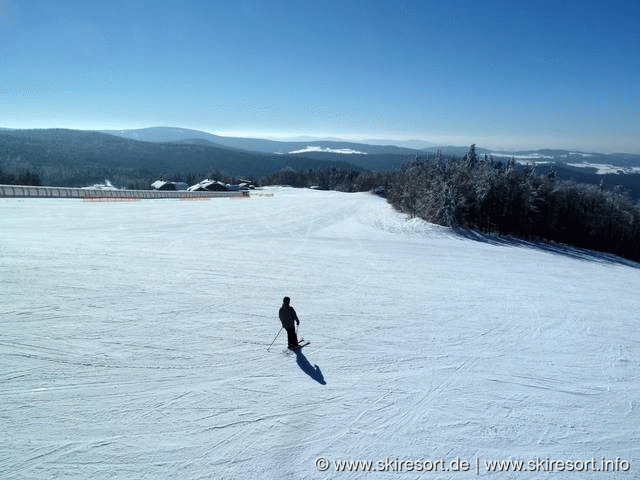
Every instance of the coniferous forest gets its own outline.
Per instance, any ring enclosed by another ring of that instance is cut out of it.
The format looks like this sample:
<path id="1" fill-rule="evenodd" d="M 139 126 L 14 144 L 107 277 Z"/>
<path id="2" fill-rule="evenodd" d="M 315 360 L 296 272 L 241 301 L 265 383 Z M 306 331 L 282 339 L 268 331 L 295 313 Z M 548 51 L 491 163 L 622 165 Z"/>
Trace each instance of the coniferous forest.
<path id="1" fill-rule="evenodd" d="M 40 176 L 35 172 L 28 169 L 22 169 L 11 171 L 5 171 L 0 166 L 0 184 L 17 185 L 28 185 L 37 186 L 41 185 Z"/>
<path id="2" fill-rule="evenodd" d="M 594 185 L 580 184 L 558 180 L 552 172 L 544 176 L 536 174 L 534 167 L 517 168 L 514 161 L 502 162 L 488 158 L 478 159 L 473 145 L 466 156 L 460 159 L 437 157 L 424 161 L 418 160 L 390 175 L 386 190 L 387 200 L 401 211 L 440 225 L 476 230 L 481 232 L 515 236 L 524 239 L 556 242 L 615 254 L 634 260 L 640 260 L 640 211 L 626 195 Z"/>

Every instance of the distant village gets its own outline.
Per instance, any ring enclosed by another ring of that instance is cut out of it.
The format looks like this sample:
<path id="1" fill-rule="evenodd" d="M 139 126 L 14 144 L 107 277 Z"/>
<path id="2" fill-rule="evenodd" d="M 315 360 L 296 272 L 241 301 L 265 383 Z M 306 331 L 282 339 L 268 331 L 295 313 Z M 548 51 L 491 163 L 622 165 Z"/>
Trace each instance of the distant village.
<path id="1" fill-rule="evenodd" d="M 218 191 L 222 192 L 247 191 L 255 189 L 255 185 L 250 180 L 242 180 L 237 184 L 224 183 L 220 181 L 206 179 L 194 185 L 189 186 L 186 182 L 180 182 L 157 180 L 151 184 L 152 190 L 161 191 L 177 191 L 200 192 L 205 192 Z M 119 190 L 119 188 L 113 185 L 109 180 L 105 180 L 105 184 L 96 184 L 87 187 L 83 187 L 84 189 L 101 190 Z"/>
<path id="2" fill-rule="evenodd" d="M 173 182 L 158 180 L 152 183 L 151 186 L 154 190 L 177 191 L 188 191 L 192 192 L 203 191 L 247 191 L 256 188 L 249 180 L 242 180 L 237 184 L 230 184 L 215 180 L 206 179 L 194 185 L 189 186 L 186 182 Z"/>

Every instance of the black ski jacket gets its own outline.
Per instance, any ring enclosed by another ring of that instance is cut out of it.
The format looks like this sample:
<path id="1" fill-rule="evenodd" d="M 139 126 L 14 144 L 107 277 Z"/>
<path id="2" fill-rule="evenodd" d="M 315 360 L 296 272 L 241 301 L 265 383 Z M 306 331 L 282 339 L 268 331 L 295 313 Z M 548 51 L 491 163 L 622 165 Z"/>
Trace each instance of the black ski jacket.
<path id="1" fill-rule="evenodd" d="M 299 325 L 299 320 L 293 307 L 284 305 L 279 309 L 279 317 L 282 324 L 283 328 L 287 329 L 288 328 L 295 328 L 296 321 Z"/>

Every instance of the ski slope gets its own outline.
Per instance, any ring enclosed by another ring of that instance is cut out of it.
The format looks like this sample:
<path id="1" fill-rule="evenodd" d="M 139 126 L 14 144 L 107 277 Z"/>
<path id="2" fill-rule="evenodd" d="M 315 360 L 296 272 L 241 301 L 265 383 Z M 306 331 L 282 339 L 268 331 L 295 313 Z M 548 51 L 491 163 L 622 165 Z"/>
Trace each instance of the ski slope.
<path id="1" fill-rule="evenodd" d="M 0 479 L 303 479 L 370 478 L 374 479 L 559 478 L 636 479 L 640 470 L 640 271 L 638 264 L 579 250 L 469 237 L 397 213 L 383 200 L 373 195 L 272 188 L 273 196 L 203 201 L 155 200 L 127 203 L 91 203 L 62 199 L 0 199 Z M 485 460 L 560 461 L 619 460 L 629 462 L 627 472 L 486 472 Z M 469 471 L 335 472 L 334 460 L 447 462 L 459 458 L 470 463 Z M 301 319 L 300 334 L 312 342 L 298 354 L 286 354 L 284 331 L 266 351 L 280 327 L 276 312 L 287 294 Z M 331 462 L 328 471 L 318 471 L 315 460 L 321 457 Z"/>

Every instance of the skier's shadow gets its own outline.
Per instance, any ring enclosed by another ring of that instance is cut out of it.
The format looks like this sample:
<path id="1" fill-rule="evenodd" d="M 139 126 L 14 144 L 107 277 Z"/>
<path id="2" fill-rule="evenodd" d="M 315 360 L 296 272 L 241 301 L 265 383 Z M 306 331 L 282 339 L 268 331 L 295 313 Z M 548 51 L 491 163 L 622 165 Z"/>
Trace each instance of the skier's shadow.
<path id="1" fill-rule="evenodd" d="M 296 358 L 296 362 L 303 372 L 310 376 L 314 380 L 322 385 L 326 385 L 323 375 L 318 365 L 312 366 L 302 352 L 302 348 L 298 348 L 300 349 L 295 350 Z"/>

